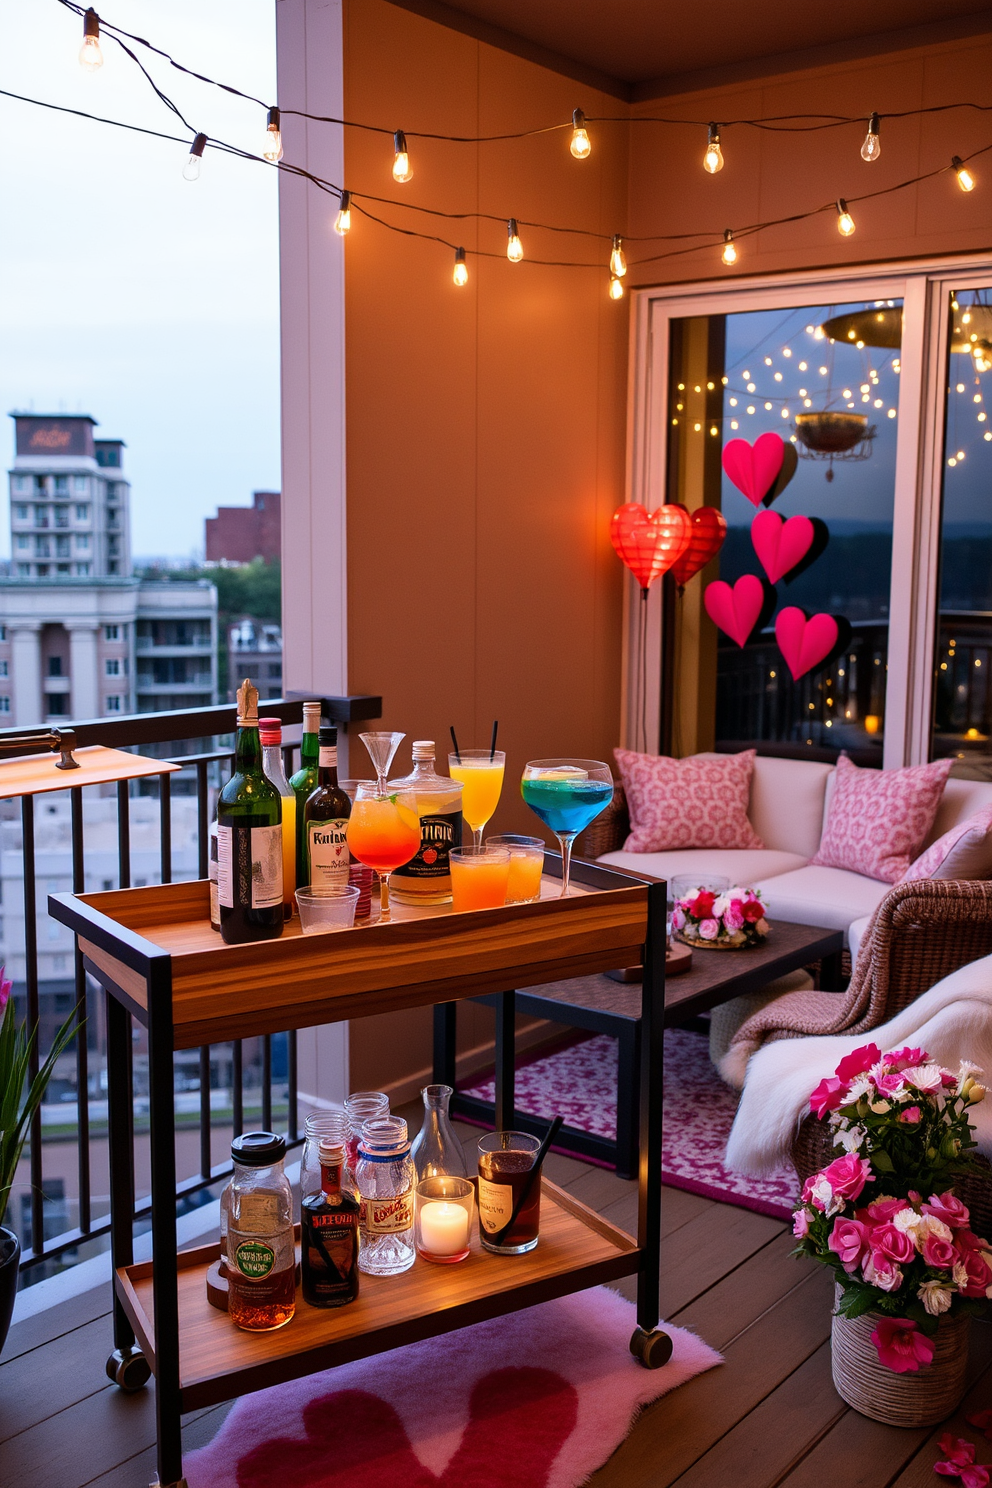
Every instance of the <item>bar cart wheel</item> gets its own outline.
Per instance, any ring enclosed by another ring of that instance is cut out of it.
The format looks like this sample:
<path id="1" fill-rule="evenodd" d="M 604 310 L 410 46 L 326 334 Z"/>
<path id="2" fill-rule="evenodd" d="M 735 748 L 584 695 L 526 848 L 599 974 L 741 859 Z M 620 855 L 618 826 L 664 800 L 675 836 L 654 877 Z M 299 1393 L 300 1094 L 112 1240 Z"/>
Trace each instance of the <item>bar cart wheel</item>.
<path id="1" fill-rule="evenodd" d="M 669 1361 L 672 1355 L 674 1346 L 672 1338 L 660 1329 L 647 1331 L 638 1326 L 632 1335 L 629 1346 L 630 1352 L 645 1368 L 653 1370 L 661 1367 Z"/>
<path id="2" fill-rule="evenodd" d="M 126 1393 L 135 1393 L 144 1387 L 151 1375 L 151 1369 L 143 1352 L 136 1345 L 123 1349 L 115 1349 L 108 1358 L 106 1365 L 106 1373 L 111 1382 L 116 1384 Z"/>

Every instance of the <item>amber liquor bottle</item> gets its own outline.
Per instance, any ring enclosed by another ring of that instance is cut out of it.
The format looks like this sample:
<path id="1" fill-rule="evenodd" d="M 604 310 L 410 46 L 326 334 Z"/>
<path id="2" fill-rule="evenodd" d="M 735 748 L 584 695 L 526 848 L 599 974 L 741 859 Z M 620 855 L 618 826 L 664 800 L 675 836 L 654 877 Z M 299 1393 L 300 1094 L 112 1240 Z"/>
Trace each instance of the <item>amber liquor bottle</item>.
<path id="1" fill-rule="evenodd" d="M 310 1306 L 328 1308 L 340 1307 L 356 1299 L 359 1291 L 359 1273 L 358 1266 L 360 1203 L 342 1184 L 345 1152 L 343 1145 L 330 1138 L 323 1138 L 319 1145 L 321 1192 L 305 1196 L 301 1206 L 301 1249 L 303 1298 Z"/>

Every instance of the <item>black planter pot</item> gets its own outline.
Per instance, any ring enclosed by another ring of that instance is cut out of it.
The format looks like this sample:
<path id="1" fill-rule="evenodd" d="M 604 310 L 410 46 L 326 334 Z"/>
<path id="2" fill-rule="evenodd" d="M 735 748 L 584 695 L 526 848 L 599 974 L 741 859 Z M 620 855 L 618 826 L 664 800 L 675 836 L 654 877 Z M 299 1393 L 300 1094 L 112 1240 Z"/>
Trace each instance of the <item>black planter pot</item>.
<path id="1" fill-rule="evenodd" d="M 16 1234 L 0 1225 L 0 1352 L 3 1349 L 11 1321 L 17 1287 L 20 1252 L 20 1244 Z"/>

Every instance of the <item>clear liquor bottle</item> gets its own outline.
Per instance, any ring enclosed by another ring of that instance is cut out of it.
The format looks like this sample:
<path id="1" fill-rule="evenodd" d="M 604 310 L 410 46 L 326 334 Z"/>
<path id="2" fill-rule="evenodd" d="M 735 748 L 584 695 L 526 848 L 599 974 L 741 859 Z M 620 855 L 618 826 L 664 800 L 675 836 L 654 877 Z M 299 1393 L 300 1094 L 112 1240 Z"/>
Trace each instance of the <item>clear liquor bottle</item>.
<path id="1" fill-rule="evenodd" d="M 319 729 L 318 784 L 306 801 L 304 812 L 306 883 L 315 889 L 347 886 L 351 857 L 347 840 L 348 819 L 351 813 L 351 800 L 338 784 L 337 765 L 337 730 L 333 725 Z"/>
<path id="2" fill-rule="evenodd" d="M 291 918 L 295 907 L 294 892 L 296 885 L 296 797 L 286 777 L 282 749 L 282 726 L 279 719 L 267 717 L 259 719 L 259 731 L 262 750 L 262 766 L 265 776 L 276 788 L 281 798 L 282 816 L 283 897 L 285 919 Z"/>
<path id="3" fill-rule="evenodd" d="M 316 787 L 319 757 L 319 735 L 321 708 L 320 702 L 308 702 L 303 705 L 303 729 L 301 745 L 301 768 L 292 775 L 289 783 L 296 797 L 296 882 L 299 887 L 307 887 L 304 823 L 305 801 Z"/>
<path id="4" fill-rule="evenodd" d="M 421 820 L 421 847 L 414 859 L 389 874 L 389 891 L 402 902 L 430 904 L 449 903 L 452 897 L 449 858 L 450 849 L 460 847 L 462 838 L 462 783 L 437 774 L 434 767 L 435 745 L 432 740 L 419 740 L 412 743 L 414 768 L 411 774 L 389 785 L 415 792 Z"/>
<path id="5" fill-rule="evenodd" d="M 218 803 L 218 894 L 222 937 L 227 943 L 238 944 L 279 937 L 284 927 L 282 860 L 281 795 L 263 773 L 257 711 L 258 691 L 247 678 L 238 691 L 238 728 L 234 774 L 221 791 Z"/>
<path id="6" fill-rule="evenodd" d="M 356 1178 L 361 1199 L 361 1243 L 358 1267 L 367 1274 L 387 1276 L 402 1273 L 413 1265 L 416 1255 L 414 1232 L 414 1194 L 416 1174 L 410 1151 L 405 1119 L 389 1115 L 368 1121 L 363 1126 L 359 1148 Z"/>

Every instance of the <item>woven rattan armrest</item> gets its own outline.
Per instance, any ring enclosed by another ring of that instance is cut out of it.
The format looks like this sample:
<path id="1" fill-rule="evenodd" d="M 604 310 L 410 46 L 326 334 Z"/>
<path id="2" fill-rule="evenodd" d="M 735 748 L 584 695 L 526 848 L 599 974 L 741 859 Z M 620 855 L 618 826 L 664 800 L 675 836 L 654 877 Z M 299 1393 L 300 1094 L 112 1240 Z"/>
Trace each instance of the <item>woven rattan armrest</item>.
<path id="1" fill-rule="evenodd" d="M 606 853 L 621 850 L 630 830 L 629 816 L 623 784 L 615 780 L 613 800 L 576 841 L 576 855 L 592 862 Z"/>

